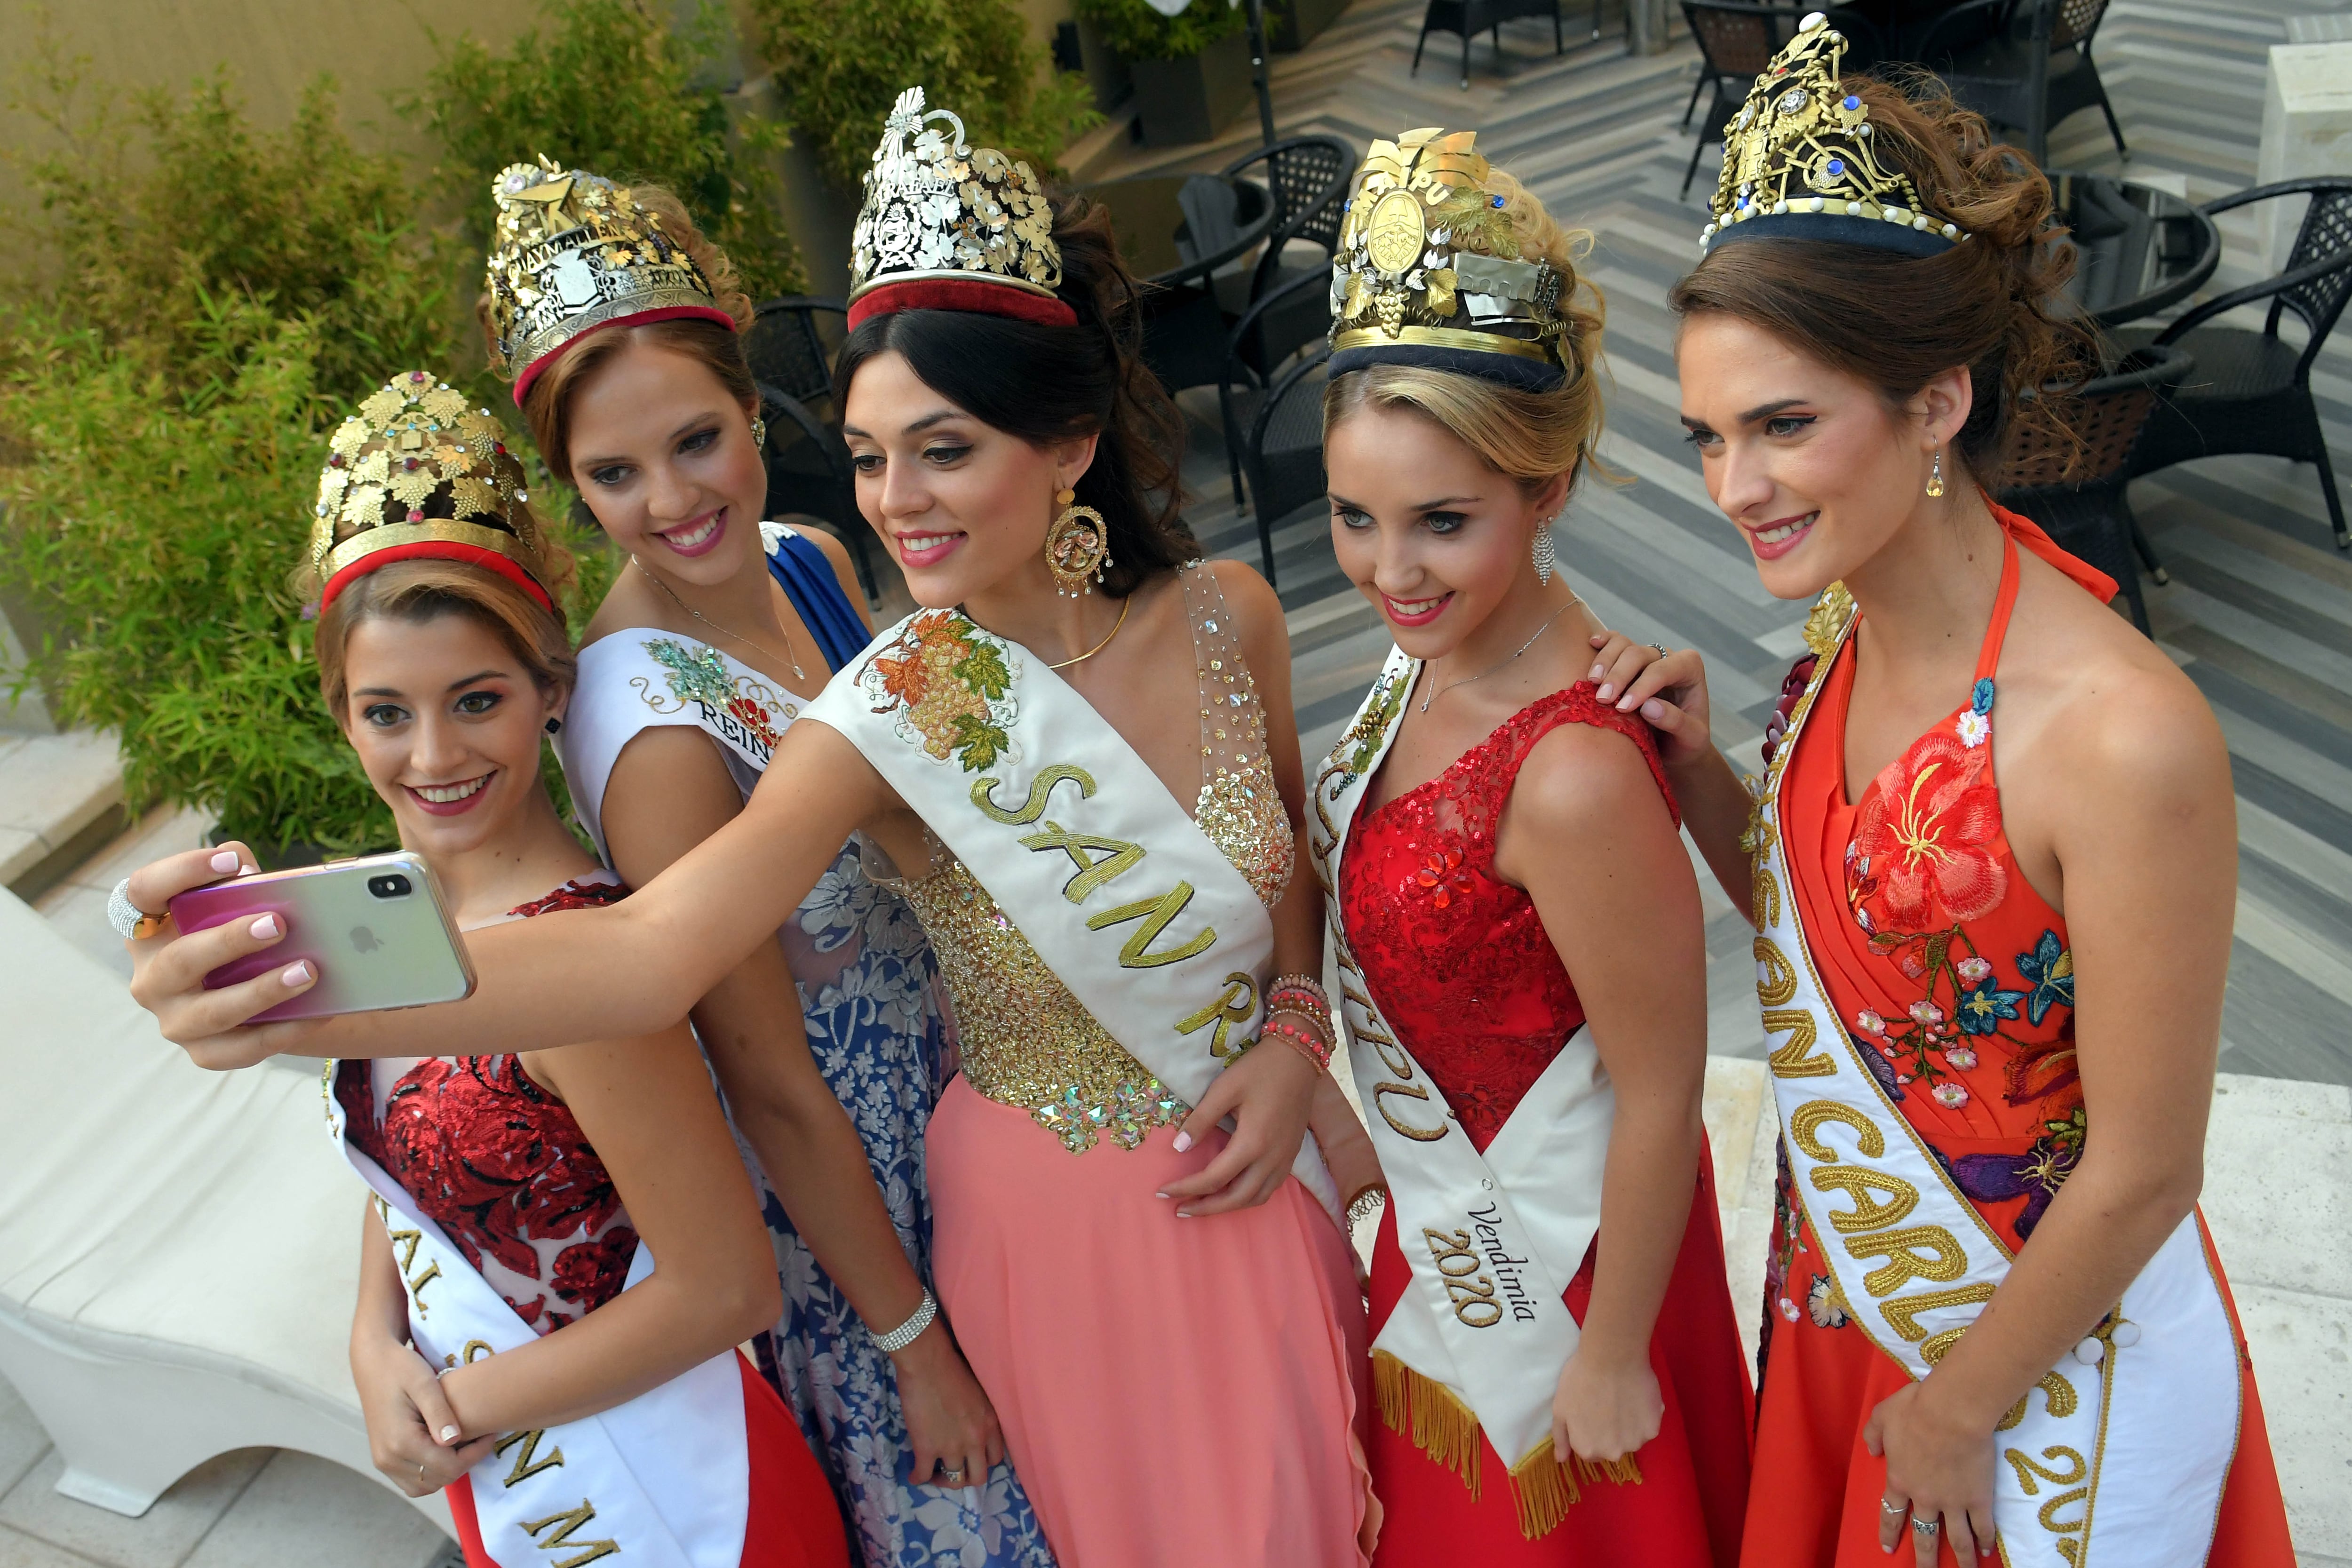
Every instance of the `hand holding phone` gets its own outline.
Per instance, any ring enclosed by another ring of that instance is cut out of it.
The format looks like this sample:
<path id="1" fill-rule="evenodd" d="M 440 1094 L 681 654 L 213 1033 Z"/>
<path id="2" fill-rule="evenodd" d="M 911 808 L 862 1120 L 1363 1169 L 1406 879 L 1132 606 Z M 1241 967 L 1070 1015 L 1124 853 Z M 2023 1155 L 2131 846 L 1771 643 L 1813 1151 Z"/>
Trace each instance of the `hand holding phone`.
<path id="1" fill-rule="evenodd" d="M 320 981 L 304 994 L 253 1016 L 251 1023 L 410 1007 L 462 999 L 472 993 L 477 980 L 436 878 L 421 856 L 403 851 L 278 872 L 258 874 L 186 891 L 170 900 L 171 915 L 183 934 L 274 913 L 288 934 L 282 942 L 206 973 L 205 989 L 216 991 L 302 959 L 311 964 Z"/>

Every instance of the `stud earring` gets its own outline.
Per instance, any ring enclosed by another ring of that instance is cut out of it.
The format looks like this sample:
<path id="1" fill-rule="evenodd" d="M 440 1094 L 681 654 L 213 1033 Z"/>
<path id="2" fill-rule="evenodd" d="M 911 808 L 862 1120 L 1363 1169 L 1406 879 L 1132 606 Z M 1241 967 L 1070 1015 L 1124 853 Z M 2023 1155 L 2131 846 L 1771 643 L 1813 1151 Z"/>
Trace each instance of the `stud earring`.
<path id="1" fill-rule="evenodd" d="M 1532 560 L 1539 583 L 1548 585 L 1556 569 L 1557 554 L 1552 519 L 1546 519 L 1541 521 L 1535 532 L 1532 546 Z"/>
<path id="2" fill-rule="evenodd" d="M 1061 595 L 1074 598 L 1091 593 L 1093 584 L 1100 582 L 1111 560 L 1108 546 L 1108 529 L 1102 515 L 1093 508 L 1075 504 L 1075 490 L 1065 488 L 1055 497 L 1063 510 L 1049 527 L 1045 542 L 1045 562 Z"/>
<path id="3" fill-rule="evenodd" d="M 755 415 L 750 422 L 751 433 L 756 448 L 763 449 L 766 437 L 766 426 L 763 418 Z"/>
<path id="4" fill-rule="evenodd" d="M 1939 447 L 1934 453 L 1930 475 L 1924 492 L 1931 499 L 1941 498 L 1945 492 L 1945 485 L 1941 466 L 1941 450 Z"/>
<path id="5" fill-rule="evenodd" d="M 563 726 L 563 721 L 560 717 L 551 716 L 546 720 L 544 726 L 545 731 L 551 735 L 559 733 Z"/>

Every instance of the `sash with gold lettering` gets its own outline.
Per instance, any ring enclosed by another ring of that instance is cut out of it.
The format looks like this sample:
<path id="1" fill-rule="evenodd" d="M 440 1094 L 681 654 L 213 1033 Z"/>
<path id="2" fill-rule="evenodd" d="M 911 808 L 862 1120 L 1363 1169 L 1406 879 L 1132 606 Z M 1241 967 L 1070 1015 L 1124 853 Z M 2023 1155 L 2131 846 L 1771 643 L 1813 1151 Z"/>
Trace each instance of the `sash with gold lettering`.
<path id="1" fill-rule="evenodd" d="M 1054 671 L 954 610 L 922 610 L 880 636 L 866 657 L 841 670 L 803 713 L 847 737 L 1015 921 L 1040 958 L 1115 1040 L 1175 1095 L 1197 1104 L 1238 1043 L 1255 1030 L 1273 951 L 1272 919 L 1248 883 L 1116 730 Z M 1339 1198 L 1310 1135 L 1302 1145 L 1293 1173 L 1337 1218 Z"/>
<path id="2" fill-rule="evenodd" d="M 1381 1012 L 1352 954 L 1339 908 L 1340 864 L 1350 825 L 1394 737 L 1421 663 L 1397 649 L 1315 781 L 1309 832 L 1339 969 L 1339 1010 L 1349 1037 L 1351 1064 L 1414 1283 L 1373 1341 L 1375 1380 L 1384 1422 L 1412 1433 L 1421 1447 L 1478 1489 L 1479 1429 L 1507 1459 L 1523 1533 L 1532 1540 L 1554 1529 L 1579 1497 L 1579 1479 L 1638 1479 L 1635 1461 L 1564 1468 L 1551 1458 L 1552 1401 L 1559 1373 L 1579 1341 L 1578 1324 L 1561 1299 L 1597 1231 L 1614 1095 L 1588 1027 L 1579 1027 L 1515 1108 L 1483 1155 Z"/>
<path id="3" fill-rule="evenodd" d="M 2006 1277 L 2012 1257 L 1868 1068 L 1826 993 L 1803 929 L 1792 864 L 1780 827 L 1779 782 L 1853 619 L 1852 600 L 1834 584 L 1816 606 L 1805 634 L 1820 658 L 1764 781 L 1747 843 L 1754 860 L 1755 952 L 1771 1074 L 1793 1182 L 1853 1324 L 1916 1380 L 1962 1335 Z M 2030 1391 L 1996 1431 L 1995 1518 L 2004 1558 L 2012 1568 L 2167 1568 L 2203 1563 L 2235 1446 L 2240 1401 L 2239 1363 L 2231 1322 L 2192 1214 L 2163 1244 L 2097 1331 Z"/>
<path id="4" fill-rule="evenodd" d="M 588 1563 L 609 1556 L 656 1568 L 738 1568 L 745 1554 L 749 1506 L 750 1457 L 740 1375 L 731 1349 L 642 1394 L 594 1415 L 542 1429 L 507 1433 L 467 1475 L 483 1543 L 500 1568 Z M 373 1208 L 386 1226 L 407 1291 L 411 1342 L 430 1363 L 448 1368 L 530 1344 L 538 1337 L 394 1179 L 346 1139 L 343 1112 L 331 1089 L 337 1063 L 326 1063 L 326 1115 L 339 1148 L 377 1197 Z M 654 1273 L 652 1255 L 640 1243 L 624 1289 Z"/>

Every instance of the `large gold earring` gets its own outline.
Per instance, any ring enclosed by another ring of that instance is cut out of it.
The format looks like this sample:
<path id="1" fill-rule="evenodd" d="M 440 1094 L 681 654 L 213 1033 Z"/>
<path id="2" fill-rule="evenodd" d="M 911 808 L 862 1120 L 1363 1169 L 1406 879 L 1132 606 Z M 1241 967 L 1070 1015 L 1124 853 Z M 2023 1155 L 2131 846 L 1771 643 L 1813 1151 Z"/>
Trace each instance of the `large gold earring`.
<path id="1" fill-rule="evenodd" d="M 1045 562 L 1061 595 L 1075 598 L 1090 593 L 1111 562 L 1108 547 L 1108 530 L 1102 515 L 1093 508 L 1075 505 L 1075 490 L 1064 488 L 1055 498 L 1063 509 L 1048 529 L 1045 540 Z"/>
<path id="2" fill-rule="evenodd" d="M 1945 492 L 1945 485 L 1941 468 L 1941 450 L 1939 447 L 1934 453 L 1930 475 L 1924 492 L 1931 499 L 1941 498 Z"/>

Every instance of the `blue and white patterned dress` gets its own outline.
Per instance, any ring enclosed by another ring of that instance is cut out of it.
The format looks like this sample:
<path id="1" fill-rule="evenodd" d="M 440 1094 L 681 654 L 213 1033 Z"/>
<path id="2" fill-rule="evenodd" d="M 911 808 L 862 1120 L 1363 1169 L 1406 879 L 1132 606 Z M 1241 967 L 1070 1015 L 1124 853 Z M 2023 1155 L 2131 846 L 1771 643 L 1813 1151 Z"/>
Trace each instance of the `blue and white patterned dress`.
<path id="1" fill-rule="evenodd" d="M 910 1451 L 891 1362 L 801 1238 L 749 1146 L 742 1145 L 775 1248 L 785 1310 L 776 1328 L 757 1337 L 758 1363 L 793 1410 L 840 1501 L 855 1554 L 866 1568 L 1051 1568 L 1055 1559 L 1011 1466 L 997 1465 L 977 1490 L 907 1483 Z M 933 958 L 919 925 L 903 900 L 874 885 L 861 868 L 861 838 L 854 837 L 777 937 L 798 985 L 811 1052 L 858 1131 L 899 1240 L 919 1277 L 930 1281 L 931 1218 L 921 1143 L 933 1103 L 956 1068 Z M 603 851 L 600 803 L 613 767 L 629 739 L 652 725 L 692 725 L 709 734 L 747 797 L 782 732 L 799 715 L 800 701 L 721 651 L 664 631 L 644 627 L 614 633 L 582 650 L 578 685 L 558 744 L 579 816 Z M 864 631 L 815 545 L 769 525 L 771 567 L 836 669 L 863 647 Z"/>

